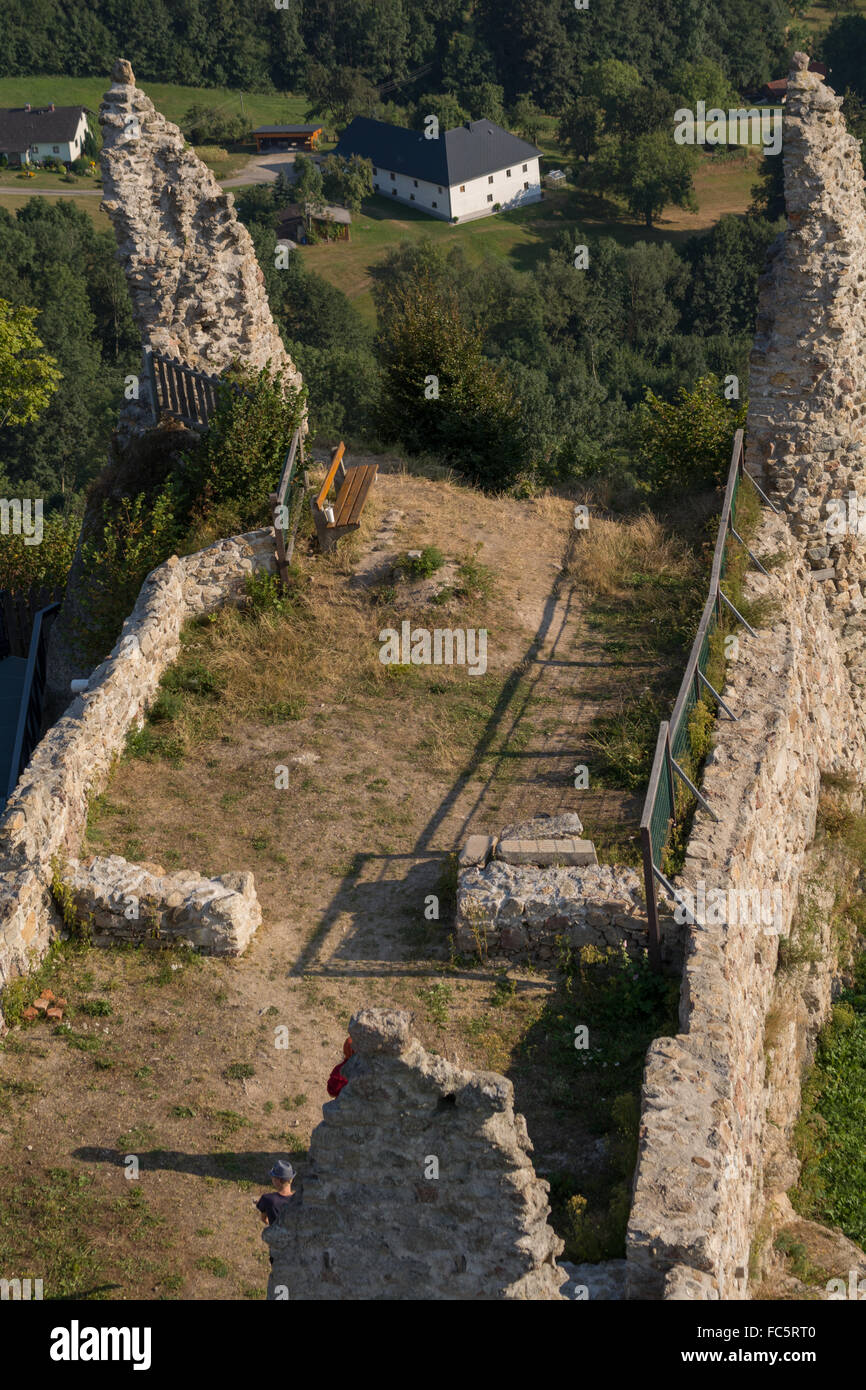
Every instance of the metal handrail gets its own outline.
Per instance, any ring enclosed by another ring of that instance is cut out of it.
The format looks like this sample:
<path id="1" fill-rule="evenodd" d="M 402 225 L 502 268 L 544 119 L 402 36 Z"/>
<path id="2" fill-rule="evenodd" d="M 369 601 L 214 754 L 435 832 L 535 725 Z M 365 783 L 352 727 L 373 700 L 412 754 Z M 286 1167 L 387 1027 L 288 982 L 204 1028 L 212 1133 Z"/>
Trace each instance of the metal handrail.
<path id="1" fill-rule="evenodd" d="M 740 479 L 747 475 L 759 496 L 774 512 L 779 510 L 746 471 L 744 463 L 743 429 L 735 433 L 732 454 L 710 574 L 708 594 L 669 721 L 661 723 L 640 824 L 640 834 L 644 867 L 644 881 L 647 901 L 649 958 L 654 969 L 661 968 L 661 951 L 656 884 L 659 880 L 667 889 L 668 883 L 656 858 L 653 829 L 663 787 L 669 805 L 662 845 L 666 843 L 671 824 L 676 824 L 675 776 L 679 778 L 710 814 L 715 814 L 678 762 L 672 750 L 678 739 L 691 699 L 700 700 L 702 685 L 708 688 L 723 711 L 734 721 L 737 717 L 711 685 L 700 665 L 706 641 L 719 622 L 723 603 L 750 633 L 755 633 L 722 589 L 726 545 L 731 535 L 743 546 L 752 561 L 762 572 L 766 572 L 742 540 L 732 521 Z"/>
<path id="2" fill-rule="evenodd" d="M 54 617 L 61 607 L 60 602 L 55 602 L 38 611 L 35 615 L 27 660 L 18 721 L 10 765 L 9 782 L 6 792 L 6 801 L 11 797 L 22 773 L 39 741 L 47 664 L 46 636 L 48 619 Z"/>

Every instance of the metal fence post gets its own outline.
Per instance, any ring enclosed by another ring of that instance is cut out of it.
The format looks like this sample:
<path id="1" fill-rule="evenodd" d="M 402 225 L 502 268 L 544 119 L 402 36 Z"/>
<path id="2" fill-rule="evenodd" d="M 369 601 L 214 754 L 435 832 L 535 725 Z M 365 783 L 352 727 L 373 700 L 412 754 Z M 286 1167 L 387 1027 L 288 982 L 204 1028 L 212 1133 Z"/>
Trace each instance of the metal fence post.
<path id="1" fill-rule="evenodd" d="M 670 737 L 670 726 L 666 724 L 665 741 L 665 763 L 670 799 L 672 824 L 677 825 L 675 793 L 675 788 L 673 779 L 672 756 Z"/>
<path id="2" fill-rule="evenodd" d="M 650 828 L 642 825 L 641 834 L 648 926 L 648 954 L 651 967 L 656 972 L 661 969 L 661 948 L 656 885 L 653 867 L 653 855 Z"/>

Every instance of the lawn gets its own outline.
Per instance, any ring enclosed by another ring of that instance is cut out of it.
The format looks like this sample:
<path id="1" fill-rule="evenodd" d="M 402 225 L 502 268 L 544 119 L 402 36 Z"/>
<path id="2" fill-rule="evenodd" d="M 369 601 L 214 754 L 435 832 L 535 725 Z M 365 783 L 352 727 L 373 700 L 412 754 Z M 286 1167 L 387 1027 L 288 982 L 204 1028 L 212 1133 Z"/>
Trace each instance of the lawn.
<path id="1" fill-rule="evenodd" d="M 707 231 L 724 215 L 744 213 L 749 205 L 757 169 L 756 156 L 746 154 L 722 161 L 704 155 L 694 181 L 700 212 L 692 213 L 668 207 L 657 226 L 649 230 L 614 200 L 572 188 L 546 192 L 543 202 L 454 226 L 379 195 L 365 201 L 362 213 L 353 217 L 351 240 L 347 243 L 330 242 L 302 248 L 301 253 L 310 268 L 348 295 L 360 313 L 372 323 L 374 314 L 369 268 L 382 257 L 388 246 L 407 240 L 448 238 L 451 244 L 461 244 L 471 261 L 479 262 L 490 255 L 520 270 L 530 270 L 545 257 L 554 238 L 562 228 L 576 225 L 596 233 L 605 233 L 628 245 L 638 240 L 679 242 L 696 233 Z"/>

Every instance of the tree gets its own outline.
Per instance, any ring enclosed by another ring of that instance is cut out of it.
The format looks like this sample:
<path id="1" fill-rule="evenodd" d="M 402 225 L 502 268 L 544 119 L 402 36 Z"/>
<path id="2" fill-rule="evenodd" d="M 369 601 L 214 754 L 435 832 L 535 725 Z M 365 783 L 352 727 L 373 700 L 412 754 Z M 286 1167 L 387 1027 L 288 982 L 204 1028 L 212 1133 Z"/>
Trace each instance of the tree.
<path id="1" fill-rule="evenodd" d="M 644 84 L 644 80 L 636 67 L 629 63 L 613 59 L 609 59 L 593 65 L 584 73 L 583 94 L 597 102 L 603 110 L 606 122 L 610 127 L 614 122 L 618 111 Z"/>
<path id="2" fill-rule="evenodd" d="M 300 203 L 308 202 L 316 206 L 320 205 L 323 201 L 323 175 L 319 167 L 312 159 L 300 153 L 295 160 L 294 169 L 296 175 L 293 190 L 296 200 Z"/>
<path id="3" fill-rule="evenodd" d="M 460 92 L 461 105 L 466 108 L 472 120 L 487 119 L 498 124 L 503 124 L 505 117 L 503 88 L 497 83 L 486 81 L 473 86 Z"/>
<path id="4" fill-rule="evenodd" d="M 695 110 L 698 100 L 703 100 L 708 110 L 712 108 L 730 109 L 739 105 L 738 96 L 719 64 L 707 57 L 679 64 L 671 74 L 670 85 L 677 98 L 677 104 Z"/>
<path id="5" fill-rule="evenodd" d="M 510 126 L 523 138 L 535 143 L 545 118 L 544 112 L 536 106 L 529 95 L 523 94 L 518 97 L 510 114 Z"/>
<path id="6" fill-rule="evenodd" d="M 506 487 L 529 462 L 521 443 L 522 413 L 504 377 L 483 357 L 481 332 L 469 324 L 454 290 L 440 288 L 425 274 L 406 288 L 389 316 L 390 330 L 379 338 L 378 351 L 383 373 L 380 425 L 386 437 L 401 440 L 410 450 L 433 451 L 450 460 L 463 472 L 486 487 Z"/>
<path id="7" fill-rule="evenodd" d="M 697 156 L 691 147 L 676 145 L 669 131 L 658 130 L 644 133 L 632 141 L 612 140 L 602 148 L 593 168 L 593 183 L 603 191 L 613 192 L 624 198 L 633 215 L 643 217 L 646 226 L 651 227 L 666 206 L 671 204 L 693 211 L 698 208 L 693 185 L 693 175 Z"/>
<path id="8" fill-rule="evenodd" d="M 36 420 L 47 407 L 62 378 L 55 358 L 49 355 L 35 330 L 38 309 L 25 306 L 14 307 L 0 298 L 0 426 L 26 424 Z"/>
<path id="9" fill-rule="evenodd" d="M 353 213 L 359 213 L 364 198 L 371 196 L 373 191 L 372 162 L 358 155 L 352 155 L 346 158 L 331 154 L 322 163 L 322 181 L 324 194 L 330 201 L 341 203 Z"/>
<path id="10" fill-rule="evenodd" d="M 691 391 L 681 387 L 676 401 L 666 403 L 648 388 L 637 418 L 637 445 L 648 480 L 658 489 L 715 485 L 722 481 L 729 465 L 734 432 L 745 423 L 747 404 L 744 400 L 734 409 L 723 399 L 719 379 L 711 374 L 698 379 Z"/>
<path id="11" fill-rule="evenodd" d="M 416 103 L 413 124 L 416 129 L 423 130 L 427 118 L 431 115 L 435 116 L 439 123 L 440 134 L 466 123 L 469 118 L 468 112 L 464 110 L 453 91 L 436 95 L 432 93 L 421 96 Z"/>
<path id="12" fill-rule="evenodd" d="M 308 121 L 322 115 L 330 115 L 338 127 L 344 127 L 357 115 L 373 115 L 379 103 L 378 90 L 359 69 L 347 66 L 330 69 L 316 62 L 310 62 L 308 66 L 305 87 L 309 101 L 307 113 Z"/>
<path id="13" fill-rule="evenodd" d="M 570 103 L 560 115 L 557 136 L 558 141 L 567 147 L 574 156 L 588 162 L 598 149 L 604 129 L 604 112 L 596 98 L 585 96 L 580 96 Z"/>
<path id="14" fill-rule="evenodd" d="M 866 100 L 866 17 L 860 14 L 836 17 L 824 37 L 821 47 L 821 56 L 830 69 L 830 77 L 834 90 L 840 92 L 849 88 L 862 99 Z"/>

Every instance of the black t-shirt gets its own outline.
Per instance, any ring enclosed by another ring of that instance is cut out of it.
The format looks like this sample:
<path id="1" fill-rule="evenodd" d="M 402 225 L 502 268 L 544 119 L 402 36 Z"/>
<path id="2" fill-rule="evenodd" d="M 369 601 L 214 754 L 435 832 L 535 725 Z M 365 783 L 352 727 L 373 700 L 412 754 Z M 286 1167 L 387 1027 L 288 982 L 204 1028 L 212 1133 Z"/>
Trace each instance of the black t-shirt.
<path id="1" fill-rule="evenodd" d="M 270 1192 L 262 1195 L 256 1205 L 257 1209 L 267 1215 L 269 1225 L 276 1222 L 283 1207 L 292 1200 L 292 1195 L 285 1195 L 275 1192 Z"/>

